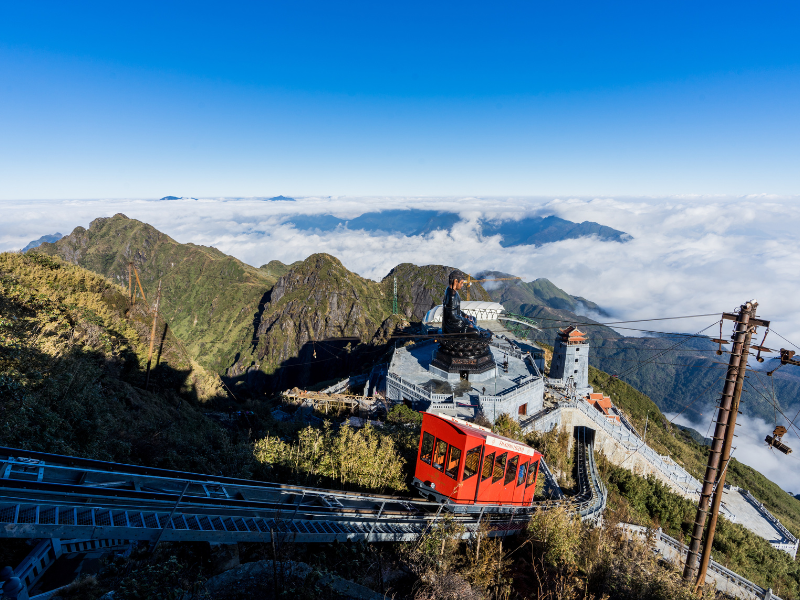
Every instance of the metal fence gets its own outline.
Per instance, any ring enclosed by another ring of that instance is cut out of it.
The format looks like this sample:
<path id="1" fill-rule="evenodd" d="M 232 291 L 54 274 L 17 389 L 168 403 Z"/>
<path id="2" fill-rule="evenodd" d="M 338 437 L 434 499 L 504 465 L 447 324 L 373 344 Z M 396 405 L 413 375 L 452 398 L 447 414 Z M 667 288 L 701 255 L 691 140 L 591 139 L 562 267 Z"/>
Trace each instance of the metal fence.
<path id="1" fill-rule="evenodd" d="M 536 422 L 548 416 L 548 421 L 556 417 L 561 421 L 561 411 L 565 409 L 577 409 L 590 418 L 596 426 L 631 452 L 638 453 L 663 475 L 686 493 L 693 494 L 699 493 L 701 483 L 693 477 L 684 469 L 667 456 L 661 456 L 625 427 L 618 425 L 612 425 L 604 415 L 586 402 L 576 401 L 561 401 L 556 408 L 540 412 L 532 418 L 526 421 L 524 425 L 526 429 L 534 429 Z"/>

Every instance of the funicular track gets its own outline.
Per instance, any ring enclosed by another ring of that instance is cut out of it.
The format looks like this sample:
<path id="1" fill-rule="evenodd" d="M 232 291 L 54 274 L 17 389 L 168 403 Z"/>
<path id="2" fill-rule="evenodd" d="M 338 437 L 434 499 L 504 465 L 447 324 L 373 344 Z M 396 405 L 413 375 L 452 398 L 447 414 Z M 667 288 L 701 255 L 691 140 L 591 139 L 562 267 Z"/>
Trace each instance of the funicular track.
<path id="1" fill-rule="evenodd" d="M 584 518 L 596 518 L 605 507 L 605 495 L 594 465 L 591 429 L 576 428 L 575 449 L 578 468 L 579 494 L 560 502 L 540 501 L 529 507 L 498 506 L 470 507 L 472 512 L 461 506 L 429 502 L 413 497 L 345 492 L 158 469 L 0 447 L 0 538 L 117 539 L 149 541 L 268 542 L 276 537 L 285 543 L 303 543 L 343 541 L 409 541 L 419 538 L 446 510 L 463 528 L 463 538 L 473 537 L 483 522 L 489 536 L 506 536 L 524 529 L 532 511 L 560 504 L 569 506 Z"/>

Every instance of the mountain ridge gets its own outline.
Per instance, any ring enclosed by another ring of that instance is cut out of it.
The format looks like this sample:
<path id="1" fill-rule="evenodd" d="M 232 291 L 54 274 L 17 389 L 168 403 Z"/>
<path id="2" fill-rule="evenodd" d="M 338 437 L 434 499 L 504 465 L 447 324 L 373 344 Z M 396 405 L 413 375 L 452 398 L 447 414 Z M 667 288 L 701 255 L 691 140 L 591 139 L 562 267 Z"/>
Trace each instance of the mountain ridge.
<path id="1" fill-rule="evenodd" d="M 447 211 L 412 209 L 390 209 L 382 211 L 366 212 L 352 219 L 340 218 L 330 214 L 296 215 L 286 218 L 284 222 L 292 224 L 299 230 L 331 231 L 341 228 L 371 232 L 397 233 L 408 236 L 427 235 L 435 231 L 449 230 L 463 219 L 459 214 Z M 485 237 L 500 235 L 502 247 L 525 245 L 537 246 L 564 240 L 595 236 L 604 241 L 623 243 L 633 238 L 630 234 L 593 222 L 575 223 L 552 215 L 547 217 L 531 216 L 519 220 L 479 219 L 480 234 Z"/>
<path id="2" fill-rule="evenodd" d="M 152 305 L 159 281 L 163 282 L 160 311 L 192 356 L 205 367 L 226 377 L 229 386 L 244 393 L 269 394 L 287 385 L 308 385 L 320 380 L 346 375 L 347 370 L 363 367 L 378 357 L 393 329 L 421 319 L 432 306 L 439 303 L 452 267 L 399 265 L 380 282 L 365 279 L 346 269 L 337 258 L 319 253 L 289 265 L 273 260 L 256 269 L 212 247 L 180 243 L 147 224 L 120 214 L 93 220 L 88 229 L 80 227 L 54 244 L 43 244 L 38 251 L 99 273 L 122 286 L 128 286 L 128 262 L 135 264 L 148 301 Z M 398 307 L 400 314 L 392 316 L 393 276 L 399 274 Z M 490 296 L 477 285 L 473 292 L 488 300 Z M 332 337 L 357 338 L 340 342 L 324 341 Z M 334 319 L 319 318 L 327 310 L 336 315 Z"/>
<path id="3" fill-rule="evenodd" d="M 57 241 L 64 236 L 59 232 L 52 234 L 44 235 L 37 239 L 30 242 L 21 250 L 23 253 L 27 251 L 37 247 L 46 242 L 53 243 Z"/>

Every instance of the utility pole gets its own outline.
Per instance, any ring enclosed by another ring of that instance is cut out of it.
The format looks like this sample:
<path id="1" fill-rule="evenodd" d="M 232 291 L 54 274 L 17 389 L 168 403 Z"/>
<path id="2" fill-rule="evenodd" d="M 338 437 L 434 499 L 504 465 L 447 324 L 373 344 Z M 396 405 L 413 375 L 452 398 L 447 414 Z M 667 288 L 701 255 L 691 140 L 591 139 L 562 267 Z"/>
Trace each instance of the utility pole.
<path id="1" fill-rule="evenodd" d="M 133 270 L 138 286 L 143 298 L 143 300 L 146 304 L 146 299 L 140 280 L 138 275 L 138 271 L 135 266 L 132 266 Z M 134 290 L 134 294 L 133 296 L 134 300 L 134 304 L 135 302 L 135 287 Z"/>
<path id="2" fill-rule="evenodd" d="M 740 398 L 746 370 L 751 336 L 756 326 L 769 326 L 769 322 L 756 318 L 757 302 L 751 301 L 742 305 L 738 314 L 724 313 L 722 319 L 736 321 L 733 338 L 734 342 L 730 354 L 730 358 L 717 416 L 717 420 L 695 521 L 683 576 L 686 581 L 691 581 L 695 571 L 710 501 L 716 488 L 716 495 L 713 503 L 711 518 L 703 550 L 703 559 L 697 574 L 696 589 L 700 588 L 704 583 L 724 485 L 724 468 L 730 458 L 730 450 L 734 433 Z"/>
<path id="3" fill-rule="evenodd" d="M 397 301 L 397 278 L 398 277 L 394 276 L 394 280 L 393 301 L 393 314 L 397 314 L 398 310 Z"/>
<path id="4" fill-rule="evenodd" d="M 752 334 L 760 323 L 756 316 L 757 303 L 752 301 L 749 322 L 745 335 L 741 353 L 740 364 L 737 374 L 731 408 L 729 413 L 722 451 L 722 469 L 718 477 L 712 502 L 710 517 L 705 539 L 695 588 L 695 593 L 703 586 L 711 554 L 711 550 L 718 518 L 721 501 L 723 495 L 727 469 L 731 455 L 731 450 L 737 418 L 739 411 L 740 399 L 746 373 L 746 368 Z"/>
<path id="5" fill-rule="evenodd" d="M 153 318 L 149 350 L 146 375 L 145 390 L 148 388 L 151 369 L 151 364 L 154 344 L 154 340 L 156 332 L 156 327 L 161 288 L 161 279 L 159 281 L 157 296 L 153 312 Z"/>

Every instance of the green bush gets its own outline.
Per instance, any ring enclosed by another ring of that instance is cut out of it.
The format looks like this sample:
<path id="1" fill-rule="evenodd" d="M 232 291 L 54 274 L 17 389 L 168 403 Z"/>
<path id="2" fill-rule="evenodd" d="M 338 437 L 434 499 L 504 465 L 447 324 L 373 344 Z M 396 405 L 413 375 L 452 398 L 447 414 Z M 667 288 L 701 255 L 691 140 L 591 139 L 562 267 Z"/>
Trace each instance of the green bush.
<path id="1" fill-rule="evenodd" d="M 386 422 L 397 425 L 410 425 L 421 426 L 422 420 L 422 414 L 409 408 L 403 404 L 398 404 L 389 411 Z"/>
<path id="2" fill-rule="evenodd" d="M 651 475 L 645 478 L 631 472 L 622 467 L 612 465 L 601 457 L 598 462 L 609 492 L 609 505 L 614 509 L 626 509 L 630 519 L 641 525 L 660 527 L 668 534 L 687 543 L 696 512 L 696 505 L 671 491 L 668 487 Z M 772 548 L 769 542 L 740 525 L 731 522 L 720 516 L 712 548 L 713 559 L 742 576 L 765 588 L 772 588 L 777 595 L 786 598 L 796 598 L 800 592 L 800 565 L 785 552 Z"/>
<path id="3" fill-rule="evenodd" d="M 309 485 L 336 483 L 343 487 L 350 485 L 365 489 L 402 491 L 406 489 L 404 472 L 405 462 L 398 454 L 392 437 L 377 430 L 368 425 L 357 431 L 343 423 L 336 432 L 328 421 L 322 430 L 308 427 L 300 431 L 296 442 L 288 443 L 272 435 L 257 441 L 254 448 L 254 456 L 258 462 L 290 471 L 297 481 Z"/>
<path id="4" fill-rule="evenodd" d="M 492 429 L 496 433 L 503 436 L 522 441 L 525 439 L 524 438 L 519 422 L 512 418 L 508 414 L 502 413 L 496 420 Z"/>

